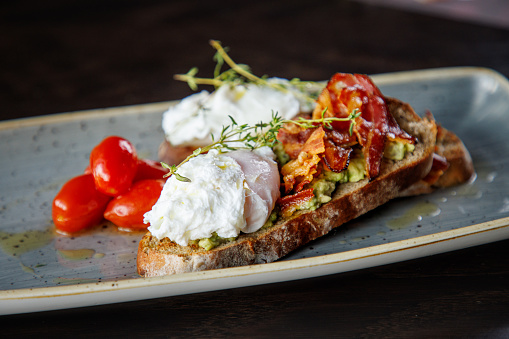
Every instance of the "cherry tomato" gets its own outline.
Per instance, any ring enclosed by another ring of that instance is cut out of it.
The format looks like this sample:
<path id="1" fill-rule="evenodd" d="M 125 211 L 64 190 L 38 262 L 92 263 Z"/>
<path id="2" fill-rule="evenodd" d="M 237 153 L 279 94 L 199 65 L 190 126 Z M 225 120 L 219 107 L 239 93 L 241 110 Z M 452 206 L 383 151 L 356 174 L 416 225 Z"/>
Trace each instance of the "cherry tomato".
<path id="1" fill-rule="evenodd" d="M 166 181 L 168 179 L 163 176 L 169 172 L 169 169 L 162 167 L 161 163 L 153 160 L 145 159 L 139 159 L 138 162 L 137 171 L 135 177 L 132 182 L 148 179 L 162 179 Z M 93 172 L 89 164 L 84 170 L 84 174 L 89 174 Z"/>
<path id="2" fill-rule="evenodd" d="M 98 224 L 103 220 L 103 214 L 107 205 L 112 198 L 100 192 L 95 188 L 94 179 L 92 174 L 84 174 L 71 179 L 65 183 L 53 201 L 52 210 L 52 217 L 57 229 L 66 233 L 73 233 Z"/>
<path id="3" fill-rule="evenodd" d="M 164 180 L 158 179 L 146 179 L 134 183 L 130 190 L 126 193 L 117 197 L 110 201 L 104 213 L 104 217 L 119 227 L 130 229 L 145 229 L 149 226 L 143 223 L 143 215 L 150 210 L 157 201 L 164 185 Z"/>
<path id="4" fill-rule="evenodd" d="M 161 179 L 165 180 L 167 179 L 162 177 L 170 171 L 163 167 L 159 162 L 147 159 L 139 159 L 138 162 L 137 172 L 135 177 L 134 182 L 147 179 Z"/>
<path id="5" fill-rule="evenodd" d="M 128 140 L 117 136 L 111 136 L 106 138 L 92 150 L 90 157 L 90 164 L 97 189 L 102 192 L 108 195 L 115 196 L 127 192 L 130 188 L 137 170 L 138 160 L 135 148 Z"/>

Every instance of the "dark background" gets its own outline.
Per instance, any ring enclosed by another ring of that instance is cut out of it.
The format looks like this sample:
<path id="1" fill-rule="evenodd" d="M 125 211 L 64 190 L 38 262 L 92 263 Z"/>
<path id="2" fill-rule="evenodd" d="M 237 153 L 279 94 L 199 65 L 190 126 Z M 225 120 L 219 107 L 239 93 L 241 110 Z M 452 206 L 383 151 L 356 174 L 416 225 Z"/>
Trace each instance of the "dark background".
<path id="1" fill-rule="evenodd" d="M 217 39 L 230 48 L 233 59 L 251 66 L 255 74 L 289 78 L 298 77 L 304 80 L 326 80 L 336 71 L 373 74 L 397 71 L 452 66 L 480 66 L 492 68 L 507 76 L 509 72 L 509 31 L 346 1 L 267 1 L 243 2 L 226 0 L 221 2 L 192 0 L 170 1 L 94 0 L 52 1 L 18 1 L 2 5 L 0 12 L 0 118 L 4 119 L 87 109 L 155 102 L 178 99 L 191 93 L 186 84 L 172 80 L 173 74 L 186 72 L 193 66 L 199 67 L 202 75 L 211 76 L 213 67 L 212 56 L 214 51 L 208 44 L 209 39 Z"/>
<path id="2" fill-rule="evenodd" d="M 10 119 L 96 108 L 148 103 L 178 99 L 191 93 L 186 84 L 175 81 L 171 77 L 198 65 L 203 76 L 211 76 L 213 50 L 208 44 L 208 39 L 218 39 L 231 48 L 231 55 L 236 61 L 249 64 L 256 74 L 308 80 L 326 80 L 336 71 L 374 74 L 397 71 L 455 66 L 487 66 L 509 77 L 509 29 L 349 1 L 264 1 L 250 2 L 224 1 L 64 1 L 46 1 L 18 1 L 0 6 L 0 119 Z M 9 337 L 44 336 L 139 337 L 310 337 L 445 338 L 456 337 L 509 337 L 509 241 L 505 241 L 407 262 L 353 272 L 291 282 L 97 307 L 0 317 L 0 333 Z"/>

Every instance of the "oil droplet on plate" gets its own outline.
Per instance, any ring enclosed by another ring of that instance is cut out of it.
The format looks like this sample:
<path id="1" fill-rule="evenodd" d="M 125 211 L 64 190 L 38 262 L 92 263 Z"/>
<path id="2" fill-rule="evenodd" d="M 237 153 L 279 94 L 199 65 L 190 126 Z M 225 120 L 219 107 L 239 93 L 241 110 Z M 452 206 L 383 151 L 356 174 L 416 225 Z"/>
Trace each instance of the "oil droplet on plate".
<path id="1" fill-rule="evenodd" d="M 92 258 L 95 254 L 95 250 L 89 249 L 77 249 L 73 250 L 58 250 L 58 253 L 65 259 L 73 261 L 84 260 Z"/>
<path id="2" fill-rule="evenodd" d="M 435 216 L 439 215 L 441 211 L 439 207 L 435 204 L 430 202 L 420 202 L 411 208 L 401 216 L 397 218 L 387 221 L 386 226 L 392 230 L 398 230 L 406 228 L 410 226 L 414 223 L 420 221 L 423 217 L 430 216 Z"/>
<path id="3" fill-rule="evenodd" d="M 27 273 L 35 274 L 35 270 L 31 267 L 25 265 L 21 262 L 20 261 L 20 265 L 23 271 Z"/>
<path id="4" fill-rule="evenodd" d="M 498 212 L 501 213 L 505 213 L 509 212 L 509 198 L 505 197 L 503 200 L 502 205 Z"/>
<path id="5" fill-rule="evenodd" d="M 52 241 L 54 234 L 52 229 L 42 231 L 38 230 L 31 230 L 23 232 L 15 233 L 0 232 L 0 249 L 7 254 L 11 256 L 18 257 L 25 253 L 39 249 L 47 245 Z"/>
<path id="6" fill-rule="evenodd" d="M 486 177 L 486 182 L 488 183 L 492 183 L 495 179 L 497 175 L 497 173 L 496 172 L 493 172 L 489 173 Z"/>
<path id="7" fill-rule="evenodd" d="M 457 195 L 463 197 L 474 199 L 479 199 L 483 196 L 483 192 L 473 185 L 469 184 L 461 186 L 457 190 Z"/>
<path id="8" fill-rule="evenodd" d="M 95 253 L 93 256 L 94 259 L 100 259 L 104 257 L 106 255 L 103 253 Z"/>

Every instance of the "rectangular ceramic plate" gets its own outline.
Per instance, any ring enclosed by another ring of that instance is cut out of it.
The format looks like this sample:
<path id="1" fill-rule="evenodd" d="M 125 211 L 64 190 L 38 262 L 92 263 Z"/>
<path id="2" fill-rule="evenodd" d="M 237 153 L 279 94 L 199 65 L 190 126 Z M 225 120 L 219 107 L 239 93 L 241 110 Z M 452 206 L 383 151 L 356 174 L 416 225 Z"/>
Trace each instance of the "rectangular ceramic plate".
<path id="1" fill-rule="evenodd" d="M 0 268 L 0 314 L 30 312 L 138 300 L 299 279 L 354 270 L 416 258 L 509 238 L 509 99 L 509 83 L 503 76 L 491 70 L 472 68 L 450 68 L 379 75 L 372 77 L 385 95 L 396 97 L 411 104 L 419 115 L 429 109 L 441 123 L 458 134 L 471 152 L 478 176 L 470 183 L 424 196 L 395 200 L 341 227 L 274 263 L 153 278 L 140 278 L 136 273 L 136 252 L 141 233 L 121 233 L 107 223 L 86 234 L 70 237 L 55 234 L 51 219 L 51 205 L 53 198 L 65 181 L 83 171 L 88 164 L 88 156 L 93 146 L 109 135 L 120 135 L 132 141 L 141 157 L 156 159 L 158 145 L 163 139 L 161 115 L 171 103 L 160 103 L 55 115 L 0 123 Z"/>

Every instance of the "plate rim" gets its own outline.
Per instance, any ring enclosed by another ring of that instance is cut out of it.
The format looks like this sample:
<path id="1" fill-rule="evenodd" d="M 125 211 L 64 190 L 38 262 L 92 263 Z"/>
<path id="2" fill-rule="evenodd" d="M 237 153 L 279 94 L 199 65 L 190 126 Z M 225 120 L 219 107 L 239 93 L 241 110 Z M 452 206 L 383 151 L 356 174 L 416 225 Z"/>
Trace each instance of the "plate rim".
<path id="1" fill-rule="evenodd" d="M 398 252 L 439 243 L 450 240 L 454 240 L 496 230 L 509 229 L 509 217 L 497 219 L 449 230 L 368 247 L 323 255 L 314 257 L 294 259 L 263 264 L 251 265 L 188 273 L 154 277 L 124 279 L 112 281 L 104 281 L 95 283 L 73 284 L 58 286 L 4 290 L 0 290 L 0 300 L 4 300 L 24 298 L 35 298 L 82 294 L 93 292 L 106 292 L 119 289 L 127 289 L 145 287 L 146 283 L 153 285 L 164 285 L 194 281 L 197 278 L 207 275 L 206 279 L 213 279 L 233 277 L 238 275 L 268 273 L 276 271 L 285 271 L 323 265 L 327 265 L 362 259 L 364 258 Z M 46 292 L 55 290 L 70 290 L 59 294 Z"/>

